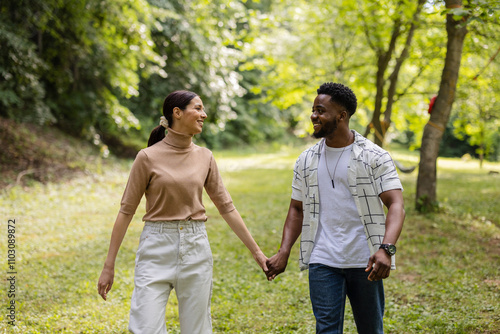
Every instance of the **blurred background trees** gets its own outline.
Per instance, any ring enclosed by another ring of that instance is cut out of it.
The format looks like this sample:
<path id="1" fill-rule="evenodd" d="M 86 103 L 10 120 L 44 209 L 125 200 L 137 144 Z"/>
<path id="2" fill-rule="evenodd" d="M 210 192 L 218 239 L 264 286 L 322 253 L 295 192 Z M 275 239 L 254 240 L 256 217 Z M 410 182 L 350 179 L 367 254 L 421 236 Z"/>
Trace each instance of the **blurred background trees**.
<path id="1" fill-rule="evenodd" d="M 437 161 L 439 154 L 440 144 L 448 124 L 455 99 L 465 39 L 469 31 L 469 26 L 473 27 L 476 20 L 484 26 L 488 24 L 494 13 L 486 2 L 478 1 L 467 2 L 460 0 L 445 0 L 446 27 L 447 37 L 446 55 L 438 93 L 431 110 L 431 116 L 424 129 L 420 153 L 419 170 L 417 182 L 416 207 L 419 211 L 426 212 L 437 208 Z M 479 122 L 473 122 L 479 124 L 480 132 L 479 138 L 480 146 L 477 151 L 480 155 L 481 167 L 484 153 L 484 133 L 486 128 L 484 124 L 485 114 L 482 107 L 479 107 Z M 487 67 L 498 52 L 496 53 L 486 65 Z M 477 80 L 479 73 L 471 79 Z"/>
<path id="2" fill-rule="evenodd" d="M 157 0 L 19 0 L 0 3 L 0 116 L 22 122 L 55 126 L 75 136 L 87 138 L 99 145 L 106 143 L 114 153 L 130 155 L 144 145 L 149 132 L 158 122 L 164 97 L 175 89 L 190 89 L 200 94 L 207 108 L 209 117 L 200 140 L 212 148 L 276 141 L 285 142 L 310 133 L 309 114 L 317 86 L 326 81 L 342 82 L 351 87 L 358 96 L 359 108 L 351 123 L 355 129 L 381 145 L 395 141 L 413 150 L 420 148 L 424 127 L 430 117 L 428 111 L 430 99 L 437 95 L 446 53 L 445 1 L 383 0 L 379 1 L 315 0 L 201 0 L 179 1 Z M 469 11 L 460 72 L 457 84 L 455 99 L 439 150 L 444 155 L 460 156 L 466 153 L 488 160 L 499 160 L 499 55 L 498 1 L 469 0 L 463 2 Z"/>

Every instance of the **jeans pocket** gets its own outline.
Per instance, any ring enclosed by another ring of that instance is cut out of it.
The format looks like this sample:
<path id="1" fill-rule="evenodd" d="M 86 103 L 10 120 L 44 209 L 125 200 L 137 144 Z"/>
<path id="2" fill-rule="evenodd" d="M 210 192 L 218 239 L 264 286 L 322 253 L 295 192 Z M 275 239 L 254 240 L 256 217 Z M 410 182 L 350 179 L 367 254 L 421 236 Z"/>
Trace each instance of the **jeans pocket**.
<path id="1" fill-rule="evenodd" d="M 213 258 L 211 249 L 210 244 L 208 237 L 208 236 L 205 231 L 205 233 L 203 233 L 203 238 L 205 246 L 204 247 L 205 251 L 208 256 L 208 260 L 211 266 L 213 266 Z"/>
<path id="2" fill-rule="evenodd" d="M 151 234 L 149 231 L 145 230 L 143 230 L 140 237 L 138 249 L 137 248 L 135 263 L 136 267 L 137 267 L 140 261 L 141 257 L 141 255 L 146 247 L 151 236 Z"/>

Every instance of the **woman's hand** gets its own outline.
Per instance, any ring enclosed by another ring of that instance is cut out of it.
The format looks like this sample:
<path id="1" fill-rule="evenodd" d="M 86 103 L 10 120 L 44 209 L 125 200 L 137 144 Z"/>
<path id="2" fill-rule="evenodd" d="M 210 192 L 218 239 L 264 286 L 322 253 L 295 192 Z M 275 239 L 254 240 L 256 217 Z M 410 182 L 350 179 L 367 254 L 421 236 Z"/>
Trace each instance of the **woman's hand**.
<path id="1" fill-rule="evenodd" d="M 98 292 L 104 300 L 107 300 L 107 293 L 110 291 L 113 284 L 114 278 L 114 270 L 113 268 L 109 268 L 105 266 L 103 269 L 98 282 Z"/>
<path id="2" fill-rule="evenodd" d="M 253 254 L 254 259 L 257 262 L 264 272 L 265 273 L 267 273 L 268 270 L 267 263 L 268 258 L 265 256 L 263 252 L 260 250 Z"/>
<path id="3" fill-rule="evenodd" d="M 98 283 L 98 292 L 102 297 L 105 301 L 107 298 L 107 293 L 110 291 L 113 284 L 114 276 L 114 266 L 118 251 L 125 235 L 129 225 L 132 219 L 133 215 L 127 215 L 121 212 L 119 212 L 112 231 L 109 249 L 107 257 L 104 263 L 104 267 L 101 273 Z"/>

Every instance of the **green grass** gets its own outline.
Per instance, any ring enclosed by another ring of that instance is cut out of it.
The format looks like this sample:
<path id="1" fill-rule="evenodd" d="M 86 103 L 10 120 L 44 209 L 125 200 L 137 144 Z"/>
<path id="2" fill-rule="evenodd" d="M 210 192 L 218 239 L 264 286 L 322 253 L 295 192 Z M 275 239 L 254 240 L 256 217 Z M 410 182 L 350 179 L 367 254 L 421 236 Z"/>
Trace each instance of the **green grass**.
<path id="1" fill-rule="evenodd" d="M 0 194 L 2 256 L 6 259 L 7 219 L 18 218 L 16 233 L 17 251 L 17 327 L 9 327 L 5 318 L 6 288 L 1 293 L 0 332 L 25 333 L 127 333 L 129 304 L 133 286 L 133 265 L 144 213 L 144 202 L 140 207 L 131 225 L 117 259 L 115 283 L 106 303 L 97 294 L 96 284 L 106 255 L 111 229 L 118 209 L 130 165 L 130 161 L 103 167 L 102 171 L 80 176 L 64 183 L 35 184 L 25 188 L 16 186 Z M 477 161 L 463 162 L 458 159 L 440 159 L 438 189 L 442 209 L 440 213 L 421 215 L 413 210 L 417 170 L 411 174 L 400 174 L 404 185 L 407 217 L 398 248 L 397 268 L 385 282 L 386 296 L 385 328 L 387 333 L 500 333 L 500 176 L 487 174 L 489 170 L 500 170 L 500 164 L 489 164 L 479 171 Z M 314 333 L 314 319 L 309 302 L 307 273 L 298 270 L 298 248 L 294 249 L 286 272 L 272 282 L 268 282 L 246 249 L 216 212 L 212 203 L 205 197 L 209 219 L 207 226 L 214 258 L 214 286 L 212 302 L 213 327 L 215 333 Z M 216 152 L 216 157 L 226 185 L 254 237 L 269 257 L 277 251 L 290 198 L 291 169 L 301 149 L 284 148 L 276 153 L 236 152 Z M 171 333 L 180 333 L 177 317 L 176 298 L 173 294 L 167 307 L 167 324 Z M 395 150 L 392 155 L 406 164 L 417 164 L 418 154 Z M 349 307 L 346 312 L 345 333 L 356 333 Z"/>

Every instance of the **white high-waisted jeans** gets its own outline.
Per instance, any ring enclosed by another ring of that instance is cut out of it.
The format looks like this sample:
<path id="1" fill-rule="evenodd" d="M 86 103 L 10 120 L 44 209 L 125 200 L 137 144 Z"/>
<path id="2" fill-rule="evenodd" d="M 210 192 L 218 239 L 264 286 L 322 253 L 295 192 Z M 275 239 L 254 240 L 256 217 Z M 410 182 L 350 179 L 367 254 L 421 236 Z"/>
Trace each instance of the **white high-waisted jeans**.
<path id="1" fill-rule="evenodd" d="M 136 258 L 135 275 L 134 279 L 135 285 L 132 297 L 130 314 L 129 331 L 135 334 L 167 334 L 165 316 L 166 306 L 171 290 L 175 289 L 178 300 L 179 316 L 181 332 L 188 334 L 201 334 L 212 333 L 210 309 L 210 305 L 212 290 L 212 278 L 213 260 L 204 222 L 200 221 L 177 221 L 173 222 L 146 222 L 141 236 Z"/>

